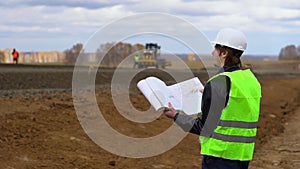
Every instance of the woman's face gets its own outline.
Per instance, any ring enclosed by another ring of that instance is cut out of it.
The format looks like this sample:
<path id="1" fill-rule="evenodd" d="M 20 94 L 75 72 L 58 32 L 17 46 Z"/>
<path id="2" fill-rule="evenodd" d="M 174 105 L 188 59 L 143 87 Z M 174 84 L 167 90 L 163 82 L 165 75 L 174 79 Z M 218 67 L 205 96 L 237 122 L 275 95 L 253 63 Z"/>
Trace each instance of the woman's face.
<path id="1" fill-rule="evenodd" d="M 220 51 L 215 48 L 214 49 L 212 52 L 212 56 L 215 57 L 217 57 L 217 59 L 220 55 Z"/>
<path id="2" fill-rule="evenodd" d="M 220 51 L 221 50 L 219 50 L 215 47 L 213 51 L 212 50 L 212 55 L 215 60 L 216 60 L 218 65 L 223 66 L 224 66 L 226 56 L 223 54 L 221 56 Z"/>

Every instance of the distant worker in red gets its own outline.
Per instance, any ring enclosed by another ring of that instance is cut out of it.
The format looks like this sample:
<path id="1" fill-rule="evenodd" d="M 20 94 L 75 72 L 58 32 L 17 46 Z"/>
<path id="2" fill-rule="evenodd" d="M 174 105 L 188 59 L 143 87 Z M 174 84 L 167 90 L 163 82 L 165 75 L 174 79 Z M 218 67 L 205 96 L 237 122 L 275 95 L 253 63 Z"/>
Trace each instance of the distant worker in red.
<path id="1" fill-rule="evenodd" d="M 18 64 L 19 52 L 14 48 L 12 53 L 13 59 L 13 64 Z"/>

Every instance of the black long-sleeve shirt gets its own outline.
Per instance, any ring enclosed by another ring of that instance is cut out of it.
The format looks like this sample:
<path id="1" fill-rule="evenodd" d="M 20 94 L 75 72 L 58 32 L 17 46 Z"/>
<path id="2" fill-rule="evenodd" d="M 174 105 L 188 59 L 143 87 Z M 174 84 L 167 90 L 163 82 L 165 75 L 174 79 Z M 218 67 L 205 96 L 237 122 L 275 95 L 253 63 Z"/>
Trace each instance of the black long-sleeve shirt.
<path id="1" fill-rule="evenodd" d="M 205 131 L 203 129 L 204 125 L 207 119 L 209 113 L 215 117 L 211 119 L 218 119 L 221 115 L 222 110 L 226 107 L 228 101 L 230 90 L 230 79 L 226 76 L 220 76 L 213 79 L 206 84 L 204 88 L 202 99 L 202 104 L 201 106 L 202 114 L 200 117 L 196 118 L 183 114 L 177 113 L 174 119 L 175 123 L 181 127 L 184 131 L 199 135 L 199 134 L 206 136 L 211 134 L 217 124 L 206 125 Z M 225 66 L 220 69 L 218 73 L 227 72 L 232 72 L 241 69 L 236 65 L 232 66 Z M 209 123 L 216 123 L 219 122 L 214 120 Z"/>

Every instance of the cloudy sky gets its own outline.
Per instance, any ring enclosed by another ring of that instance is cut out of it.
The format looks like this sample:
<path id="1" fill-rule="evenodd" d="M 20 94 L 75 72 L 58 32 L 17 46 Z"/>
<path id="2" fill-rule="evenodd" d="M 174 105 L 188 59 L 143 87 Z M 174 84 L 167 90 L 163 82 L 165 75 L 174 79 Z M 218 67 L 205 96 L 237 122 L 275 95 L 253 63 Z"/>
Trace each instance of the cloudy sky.
<path id="1" fill-rule="evenodd" d="M 147 12 L 156 12 L 174 15 L 188 21 L 202 31 L 208 39 L 213 40 L 219 29 L 225 27 L 231 27 L 240 29 L 246 34 L 248 41 L 248 45 L 247 54 L 277 55 L 282 47 L 291 44 L 300 45 L 300 0 L 243 0 L 239 1 L 229 0 L 153 0 L 149 1 L 135 0 L 60 0 L 7 0 L 0 2 L 0 49 L 11 48 L 16 48 L 22 51 L 41 51 L 58 50 L 62 51 L 71 47 L 78 42 L 85 44 L 96 32 L 104 26 L 117 20 L 124 17 Z M 173 52 L 184 52 L 184 50 L 177 47 Z"/>

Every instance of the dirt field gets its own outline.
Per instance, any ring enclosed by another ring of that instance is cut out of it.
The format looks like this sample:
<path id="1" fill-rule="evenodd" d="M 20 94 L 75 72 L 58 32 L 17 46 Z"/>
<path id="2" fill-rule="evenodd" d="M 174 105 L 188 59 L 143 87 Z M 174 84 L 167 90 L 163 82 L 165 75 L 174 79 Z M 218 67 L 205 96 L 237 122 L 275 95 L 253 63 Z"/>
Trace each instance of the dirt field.
<path id="1" fill-rule="evenodd" d="M 72 84 L 73 67 L 67 66 L 28 66 L 0 65 L 0 167 L 5 169 L 42 168 L 79 168 L 120 168 L 125 169 L 138 168 L 149 169 L 154 168 L 158 169 L 173 168 L 201 168 L 201 161 L 200 148 L 197 136 L 189 134 L 175 147 L 164 153 L 154 157 L 137 159 L 121 157 L 106 151 L 94 143 L 83 130 L 77 118 L 74 108 L 71 90 Z M 269 66 L 267 70 L 260 68 L 254 70 L 262 85 L 263 95 L 254 159 L 251 163 L 250 169 L 262 168 L 273 169 L 293 169 L 300 168 L 300 146 L 299 142 L 300 136 L 298 131 L 300 118 L 300 70 L 294 69 L 297 64 L 292 62 L 287 66 L 285 62 L 281 70 L 279 62 L 273 69 Z M 97 88 L 96 97 L 99 105 L 106 105 L 101 107 L 101 112 L 112 127 L 121 133 L 133 137 L 149 137 L 161 133 L 171 125 L 172 121 L 163 116 L 150 123 L 135 123 L 126 119 L 118 113 L 113 104 L 109 85 L 114 70 L 106 69 L 97 73 L 96 84 Z M 136 81 L 150 75 L 156 75 L 167 80 L 172 84 L 172 79 L 164 73 L 152 70 L 138 74 L 132 81 L 130 89 L 130 100 L 135 107 L 140 110 L 149 108 L 149 104 L 135 86 Z M 202 79 L 208 80 L 204 73 L 198 71 L 193 73 Z"/>

